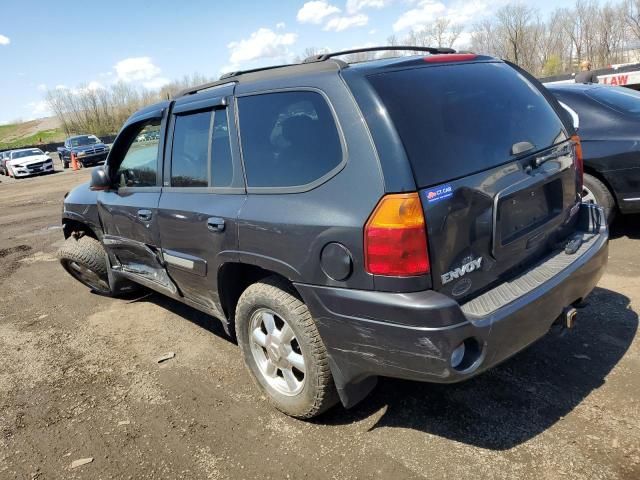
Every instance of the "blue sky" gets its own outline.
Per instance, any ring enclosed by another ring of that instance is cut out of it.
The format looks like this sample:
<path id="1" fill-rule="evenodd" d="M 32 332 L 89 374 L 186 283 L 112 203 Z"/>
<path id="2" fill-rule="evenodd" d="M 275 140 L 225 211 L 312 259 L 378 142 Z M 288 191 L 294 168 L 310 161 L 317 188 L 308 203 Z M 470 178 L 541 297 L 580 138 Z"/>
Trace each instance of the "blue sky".
<path id="1" fill-rule="evenodd" d="M 120 80 L 155 89 L 166 82 L 195 72 L 216 77 L 223 71 L 287 62 L 308 47 L 327 48 L 334 50 L 385 43 L 388 36 L 395 33 L 400 39 L 410 30 L 441 15 L 465 25 L 462 42 L 474 23 L 491 14 L 507 0 L 292 0 L 269 1 L 159 0 L 151 2 L 112 0 L 108 2 L 31 0 L 0 0 L 0 124 L 19 119 L 25 120 L 49 115 L 44 98 L 47 88 L 76 88 L 82 84 L 98 89 Z M 544 13 L 557 6 L 572 6 L 572 0 L 541 0 L 532 3 Z"/>

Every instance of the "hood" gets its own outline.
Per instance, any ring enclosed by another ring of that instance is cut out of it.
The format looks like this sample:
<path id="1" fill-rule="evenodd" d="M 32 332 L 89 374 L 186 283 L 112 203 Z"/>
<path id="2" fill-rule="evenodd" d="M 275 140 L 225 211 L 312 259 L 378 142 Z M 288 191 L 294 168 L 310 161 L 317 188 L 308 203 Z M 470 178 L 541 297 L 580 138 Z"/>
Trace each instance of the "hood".
<path id="1" fill-rule="evenodd" d="M 97 144 L 86 145 L 74 147 L 73 146 L 70 150 L 74 152 L 78 152 L 91 151 L 98 149 L 99 150 L 105 149 L 107 148 L 105 144 L 103 143 L 95 143 Z"/>
<path id="2" fill-rule="evenodd" d="M 19 165 L 28 165 L 41 162 L 51 160 L 47 155 L 34 155 L 32 156 L 25 157 L 9 160 L 8 159 L 7 164 L 12 166 Z"/>

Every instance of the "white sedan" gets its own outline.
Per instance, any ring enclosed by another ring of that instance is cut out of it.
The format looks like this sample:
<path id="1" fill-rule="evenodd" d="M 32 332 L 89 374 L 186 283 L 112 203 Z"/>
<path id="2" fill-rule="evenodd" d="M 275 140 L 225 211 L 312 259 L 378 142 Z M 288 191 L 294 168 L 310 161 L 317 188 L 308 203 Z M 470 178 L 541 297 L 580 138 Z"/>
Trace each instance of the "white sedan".
<path id="1" fill-rule="evenodd" d="M 9 175 L 15 178 L 25 177 L 30 175 L 53 172 L 54 171 L 53 160 L 41 150 L 36 148 L 31 148 L 12 151 L 9 158 L 6 162 L 8 169 Z"/>

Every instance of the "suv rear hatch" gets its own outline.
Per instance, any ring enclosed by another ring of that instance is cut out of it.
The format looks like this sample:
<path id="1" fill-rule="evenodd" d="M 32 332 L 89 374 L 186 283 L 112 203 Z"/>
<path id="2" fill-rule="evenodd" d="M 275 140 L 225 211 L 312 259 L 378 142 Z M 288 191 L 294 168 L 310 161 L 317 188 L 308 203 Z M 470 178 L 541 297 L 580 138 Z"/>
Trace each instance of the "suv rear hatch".
<path id="1" fill-rule="evenodd" d="M 445 63 L 393 70 L 369 75 L 368 79 L 384 104 L 404 145 L 419 190 L 426 221 L 433 288 L 460 300 L 467 300 L 496 284 L 505 281 L 542 258 L 572 232 L 572 214 L 577 211 L 579 177 L 574 159 L 574 147 L 557 113 L 537 86 L 511 66 L 499 61 Z"/>

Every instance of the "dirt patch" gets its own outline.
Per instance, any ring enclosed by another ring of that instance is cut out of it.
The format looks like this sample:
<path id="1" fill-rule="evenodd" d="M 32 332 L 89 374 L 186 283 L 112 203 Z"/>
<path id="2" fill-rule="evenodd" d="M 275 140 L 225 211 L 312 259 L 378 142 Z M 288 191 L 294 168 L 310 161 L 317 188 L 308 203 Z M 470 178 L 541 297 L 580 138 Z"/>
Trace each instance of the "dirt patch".
<path id="1" fill-rule="evenodd" d="M 456 385 L 434 385 L 384 379 L 365 401 L 348 411 L 339 406 L 312 422 L 299 422 L 276 412 L 250 381 L 236 346 L 224 334 L 220 324 L 208 316 L 156 294 L 141 294 L 137 298 L 111 299 L 89 293 L 54 261 L 56 249 L 63 241 L 59 225 L 61 200 L 66 191 L 89 178 L 88 170 L 0 186 L 0 211 L 12 203 L 11 215 L 0 218 L 0 378 L 0 478 L 130 478 L 141 479 L 172 478 L 342 479 L 353 478 L 479 478 L 607 479 L 634 480 L 640 477 L 640 343 L 637 335 L 640 285 L 633 273 L 640 270 L 636 218 L 620 225 L 610 246 L 610 268 L 580 313 L 573 333 L 551 334 L 508 362 L 468 382 Z M 93 462 L 71 469 L 73 460 L 93 458 Z M 170 351 L 176 356 L 158 365 L 157 358 Z"/>
<path id="2" fill-rule="evenodd" d="M 4 249 L 0 249 L 0 258 L 3 258 L 9 255 L 11 255 L 15 253 L 27 252 L 31 250 L 31 247 L 27 245 L 17 245 L 19 246 Z"/>

